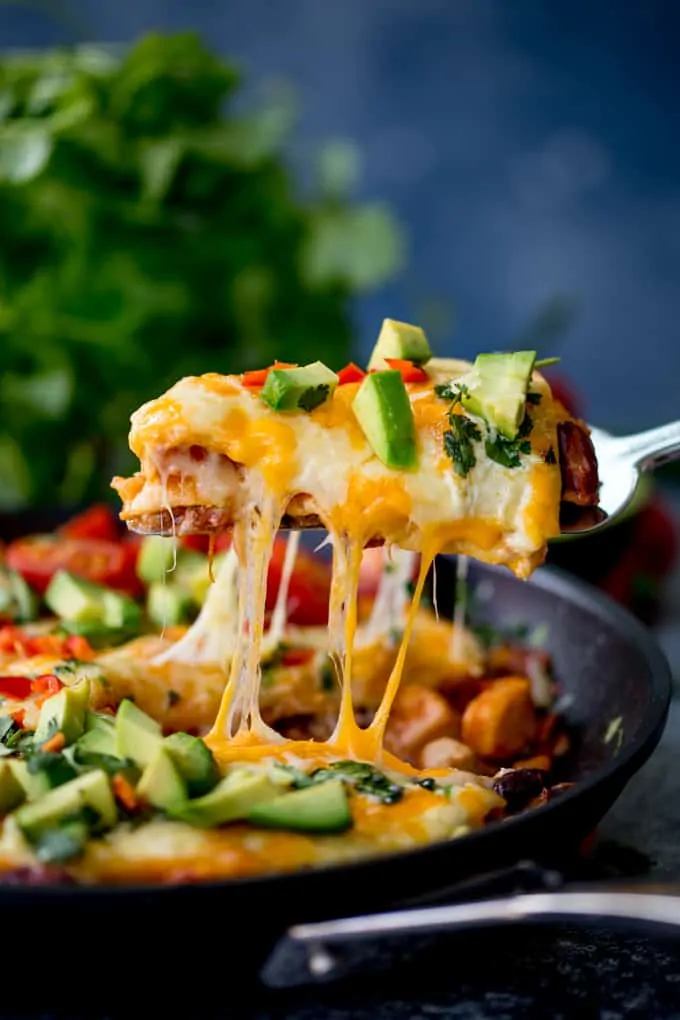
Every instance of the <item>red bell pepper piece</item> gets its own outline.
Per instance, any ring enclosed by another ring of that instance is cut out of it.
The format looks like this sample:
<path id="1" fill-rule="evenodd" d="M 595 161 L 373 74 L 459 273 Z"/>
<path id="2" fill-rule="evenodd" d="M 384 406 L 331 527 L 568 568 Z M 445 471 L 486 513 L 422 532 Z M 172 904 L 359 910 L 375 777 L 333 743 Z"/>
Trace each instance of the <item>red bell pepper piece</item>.
<path id="1" fill-rule="evenodd" d="M 281 664 L 287 666 L 292 666 L 301 665 L 307 662 L 314 656 L 314 649 L 297 648 L 299 649 L 292 648 L 284 650 L 281 656 Z"/>
<path id="2" fill-rule="evenodd" d="M 360 382 L 365 378 L 366 374 L 361 368 L 352 362 L 339 371 L 338 376 L 338 385 L 343 385 L 349 383 Z"/>
<path id="3" fill-rule="evenodd" d="M 264 386 L 271 369 L 288 369 L 298 367 L 294 364 L 275 361 L 273 365 L 264 369 L 248 371 L 242 374 L 241 380 L 243 385 L 250 388 L 258 388 Z"/>
<path id="4" fill-rule="evenodd" d="M 420 367 L 416 365 L 410 360 L 390 358 L 384 358 L 385 361 L 391 369 L 399 371 L 405 383 L 414 383 L 427 381 L 429 378 L 426 372 Z"/>
<path id="5" fill-rule="evenodd" d="M 17 676 L 0 676 L 0 695 L 17 700 L 24 700 L 30 696 L 32 692 L 32 681 L 29 677 Z"/>

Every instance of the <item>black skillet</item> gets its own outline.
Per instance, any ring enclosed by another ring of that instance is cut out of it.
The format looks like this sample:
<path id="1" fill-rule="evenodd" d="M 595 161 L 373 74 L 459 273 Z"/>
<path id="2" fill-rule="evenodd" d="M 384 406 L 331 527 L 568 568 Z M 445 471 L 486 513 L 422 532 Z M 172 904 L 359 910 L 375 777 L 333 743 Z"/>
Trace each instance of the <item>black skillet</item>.
<path id="1" fill-rule="evenodd" d="M 64 985 L 64 968 L 72 959 L 86 984 L 100 979 L 106 986 L 106 999 L 125 1002 L 134 984 L 144 982 L 157 998 L 164 991 L 175 1004 L 185 998 L 224 1001 L 258 972 L 276 942 L 292 925 L 391 909 L 444 889 L 460 887 L 462 899 L 471 886 L 494 888 L 485 877 L 526 859 L 547 866 L 557 864 L 590 833 L 658 743 L 667 717 L 671 688 L 668 664 L 647 630 L 629 614 L 588 586 L 552 569 L 540 569 L 528 583 L 516 580 L 509 572 L 472 564 L 469 577 L 477 611 L 492 625 L 528 624 L 533 628 L 544 625 L 547 643 L 564 696 L 564 714 L 579 736 L 568 776 L 576 784 L 546 805 L 457 840 L 370 861 L 290 875 L 176 887 L 109 888 L 0 886 L 0 910 L 4 925 L 4 973 L 13 975 L 6 994 L 15 1000 L 28 990 L 32 1005 L 78 1002 L 79 994 L 71 984 Z M 444 561 L 437 574 L 440 610 L 450 609 L 453 576 L 450 561 Z"/>

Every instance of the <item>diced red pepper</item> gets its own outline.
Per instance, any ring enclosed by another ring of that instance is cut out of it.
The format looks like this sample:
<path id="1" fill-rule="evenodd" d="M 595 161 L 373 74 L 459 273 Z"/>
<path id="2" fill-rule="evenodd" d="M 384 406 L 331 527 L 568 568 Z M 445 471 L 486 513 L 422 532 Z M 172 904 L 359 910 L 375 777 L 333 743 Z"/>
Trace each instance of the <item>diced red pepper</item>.
<path id="1" fill-rule="evenodd" d="M 81 635 L 71 635 L 63 640 L 64 654 L 70 658 L 75 658 L 84 661 L 91 660 L 95 655 L 94 651 L 86 638 Z"/>
<path id="2" fill-rule="evenodd" d="M 405 383 L 414 383 L 428 381 L 429 377 L 425 371 L 411 361 L 406 359 L 384 358 L 385 361 L 391 369 L 399 371 Z"/>
<path id="3" fill-rule="evenodd" d="M 32 692 L 32 682 L 29 677 L 17 676 L 0 676 L 0 695 L 17 700 L 24 700 L 30 696 Z"/>
<path id="4" fill-rule="evenodd" d="M 284 649 L 281 658 L 281 664 L 287 666 L 292 666 L 301 665 L 309 661 L 314 655 L 314 649 L 296 648 Z"/>
<path id="5" fill-rule="evenodd" d="M 288 369 L 297 367 L 296 364 L 275 361 L 273 365 L 264 369 L 248 371 L 242 374 L 241 380 L 243 385 L 250 388 L 258 388 L 264 386 L 271 369 Z"/>
<path id="6" fill-rule="evenodd" d="M 54 674 L 45 674 L 35 678 L 31 684 L 31 694 L 39 696 L 35 698 L 35 703 L 39 707 L 49 698 L 58 693 L 64 685 Z"/>
<path id="7" fill-rule="evenodd" d="M 24 729 L 25 727 L 25 709 L 19 708 L 15 710 L 8 713 L 10 718 L 21 728 Z"/>
<path id="8" fill-rule="evenodd" d="M 338 376 L 339 381 L 337 385 L 342 385 L 361 381 L 366 377 L 366 373 L 358 366 L 352 362 L 339 371 Z"/>

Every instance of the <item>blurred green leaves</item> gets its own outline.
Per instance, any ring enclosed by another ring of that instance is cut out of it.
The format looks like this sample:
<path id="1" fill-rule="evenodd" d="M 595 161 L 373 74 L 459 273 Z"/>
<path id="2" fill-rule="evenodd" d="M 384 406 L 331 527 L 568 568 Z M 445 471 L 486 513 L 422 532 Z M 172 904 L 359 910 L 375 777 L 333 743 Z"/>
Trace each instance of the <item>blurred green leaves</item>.
<path id="1" fill-rule="evenodd" d="M 148 36 L 123 55 L 97 46 L 0 57 L 0 501 L 2 506 L 82 500 L 106 494 L 111 471 L 130 468 L 126 445 L 129 412 L 185 374 L 263 366 L 277 357 L 303 362 L 321 357 L 337 368 L 352 355 L 350 298 L 385 283 L 403 263 L 403 241 L 389 211 L 376 204 L 354 204 L 349 197 L 359 174 L 358 154 L 347 141 L 332 143 L 318 155 L 315 195 L 302 197 L 282 154 L 294 123 L 294 105 L 286 89 L 279 89 L 248 113 L 236 108 L 240 80 L 236 69 L 209 51 L 193 33 Z"/>

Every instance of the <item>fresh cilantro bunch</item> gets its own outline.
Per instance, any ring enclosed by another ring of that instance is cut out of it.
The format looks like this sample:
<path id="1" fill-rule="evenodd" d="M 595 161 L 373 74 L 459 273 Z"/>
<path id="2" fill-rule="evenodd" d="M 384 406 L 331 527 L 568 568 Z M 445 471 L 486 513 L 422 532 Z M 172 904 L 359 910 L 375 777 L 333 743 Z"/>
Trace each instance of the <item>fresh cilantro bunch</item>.
<path id="1" fill-rule="evenodd" d="M 302 197 L 282 155 L 294 118 L 289 98 L 281 90 L 247 114 L 237 109 L 240 79 L 236 69 L 206 48 L 196 35 L 148 35 L 122 56 L 93 46 L 0 58 L 0 466 L 0 505 L 69 503 L 106 494 L 111 473 L 131 468 L 126 442 L 130 411 L 184 375 L 209 371 L 229 372 L 270 364 L 277 356 L 302 363 L 321 357 L 336 368 L 349 359 L 353 340 L 349 311 L 352 295 L 384 283 L 401 264 L 401 236 L 389 213 L 378 205 L 350 203 L 347 196 L 355 169 L 351 150 L 337 143 L 320 154 L 315 194 Z"/>

